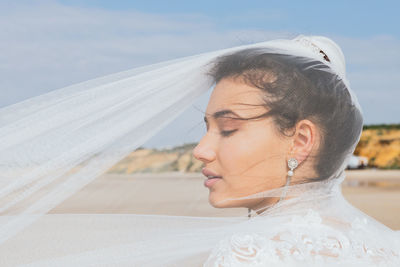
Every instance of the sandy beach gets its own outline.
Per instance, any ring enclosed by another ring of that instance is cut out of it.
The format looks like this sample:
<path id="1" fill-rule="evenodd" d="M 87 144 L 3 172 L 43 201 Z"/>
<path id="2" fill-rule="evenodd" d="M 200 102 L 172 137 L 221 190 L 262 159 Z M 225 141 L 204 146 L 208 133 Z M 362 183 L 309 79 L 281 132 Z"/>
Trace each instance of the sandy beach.
<path id="1" fill-rule="evenodd" d="M 247 216 L 247 209 L 243 208 L 215 209 L 208 202 L 208 189 L 203 186 L 204 176 L 200 173 L 186 173 L 173 172 L 169 173 L 152 174 L 148 173 L 129 175 L 107 174 L 101 176 L 78 192 L 53 209 L 50 213 L 123 213 L 156 214 L 195 216 Z M 356 207 L 393 229 L 400 230 L 400 170 L 369 170 L 346 170 L 346 178 L 342 188 L 345 198 Z"/>

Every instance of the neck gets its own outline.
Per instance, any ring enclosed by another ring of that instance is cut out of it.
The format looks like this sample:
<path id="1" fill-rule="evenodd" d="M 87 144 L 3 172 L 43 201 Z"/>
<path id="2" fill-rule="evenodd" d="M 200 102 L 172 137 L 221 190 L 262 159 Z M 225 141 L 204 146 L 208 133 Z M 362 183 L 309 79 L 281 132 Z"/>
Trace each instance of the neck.
<path id="1" fill-rule="evenodd" d="M 292 198 L 290 197 L 279 197 L 281 198 L 275 197 L 270 197 L 262 200 L 255 205 L 254 205 L 248 209 L 255 211 L 258 215 L 259 215 L 269 209 L 276 206 L 279 203 L 283 201 Z"/>

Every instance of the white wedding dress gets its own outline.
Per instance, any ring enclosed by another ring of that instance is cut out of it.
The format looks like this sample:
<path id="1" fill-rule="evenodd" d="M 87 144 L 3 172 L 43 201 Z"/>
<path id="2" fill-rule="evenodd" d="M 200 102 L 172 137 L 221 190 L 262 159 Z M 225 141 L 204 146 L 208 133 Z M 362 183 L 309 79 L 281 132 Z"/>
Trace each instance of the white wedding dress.
<path id="1" fill-rule="evenodd" d="M 200 96 L 212 87 L 213 81 L 206 75 L 212 60 L 221 55 L 251 47 L 262 47 L 266 52 L 286 55 L 304 60 L 307 68 L 316 68 L 337 74 L 346 84 L 355 108 L 362 110 L 346 79 L 343 54 L 333 42 L 324 38 L 300 36 L 293 40 L 276 40 L 206 53 L 122 72 L 65 88 L 0 109 L 0 266 L 205 266 L 400 266 L 400 233 L 387 227 L 350 205 L 342 196 L 341 184 L 345 177 L 344 168 L 358 141 L 353 143 L 344 162 L 330 178 L 325 181 L 294 185 L 258 193 L 244 198 L 283 197 L 281 201 L 250 218 L 244 217 L 203 217 L 127 214 L 51 214 L 52 209 L 73 195 L 145 142 L 178 116 Z M 330 62 L 325 62 L 321 50 L 329 57 Z"/>
<path id="2" fill-rule="evenodd" d="M 247 231 L 239 231 L 220 241 L 218 246 L 214 248 L 205 266 L 399 266 L 400 261 L 399 252 L 399 238 L 394 236 L 393 231 L 360 211 L 349 204 L 339 191 L 334 193 L 304 201 L 296 198 L 283 202 L 282 206 L 270 210 L 263 216 L 256 217 L 250 223 Z"/>

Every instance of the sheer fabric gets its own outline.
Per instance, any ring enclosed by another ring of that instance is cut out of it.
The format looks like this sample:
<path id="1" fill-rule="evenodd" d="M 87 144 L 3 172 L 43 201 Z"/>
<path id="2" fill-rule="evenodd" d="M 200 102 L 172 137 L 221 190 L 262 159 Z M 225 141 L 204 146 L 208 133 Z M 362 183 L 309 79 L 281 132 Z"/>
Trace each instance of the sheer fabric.
<path id="1" fill-rule="evenodd" d="M 341 165 L 332 175 L 323 181 L 292 185 L 223 201 L 231 201 L 236 199 L 281 197 L 282 201 L 270 206 L 265 206 L 263 212 L 249 219 L 245 217 L 203 217 L 127 214 L 50 214 L 52 209 L 88 184 L 153 136 L 180 114 L 213 85 L 213 81 L 207 74 L 215 57 L 257 46 L 272 55 L 283 55 L 302 66 L 302 71 L 316 70 L 337 75 L 337 79 L 332 81 L 331 94 L 346 92 L 351 95 L 352 107 L 362 110 L 346 78 L 344 57 L 339 47 L 326 37 L 300 36 L 292 40 L 275 40 L 211 52 L 126 71 L 57 90 L 4 108 L 0 110 L 0 266 L 224 266 L 400 266 L 400 237 L 398 231 L 393 231 L 350 205 L 342 196 L 340 186 L 345 177 L 344 169 L 361 135 L 361 127 L 357 139 L 351 143 Z"/>

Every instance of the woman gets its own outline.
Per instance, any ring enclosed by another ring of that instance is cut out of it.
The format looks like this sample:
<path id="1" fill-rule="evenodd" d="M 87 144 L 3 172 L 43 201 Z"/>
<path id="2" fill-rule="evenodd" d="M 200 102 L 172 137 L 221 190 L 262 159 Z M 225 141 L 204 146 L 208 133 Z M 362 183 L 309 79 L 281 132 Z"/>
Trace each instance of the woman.
<path id="1" fill-rule="evenodd" d="M 362 128 L 362 114 L 354 105 L 349 92 L 341 78 L 336 73 L 330 73 L 329 65 L 322 65 L 321 61 L 297 58 L 289 58 L 285 55 L 273 54 L 262 48 L 250 48 L 218 59 L 210 74 L 217 84 L 212 94 L 207 108 L 205 120 L 208 132 L 194 150 L 194 156 L 206 164 L 205 172 L 215 172 L 224 179 L 210 179 L 205 184 L 210 187 L 210 201 L 213 205 L 217 200 L 232 195 L 246 195 L 255 193 L 261 189 L 266 190 L 283 186 L 286 182 L 287 166 L 291 157 L 296 165 L 296 175 L 290 184 L 324 180 L 335 174 L 349 152 L 358 141 Z M 254 209 L 253 204 L 240 205 Z M 333 45 L 327 39 L 317 38 Z"/>
<path id="2" fill-rule="evenodd" d="M 343 56 L 339 47 L 329 39 L 321 37 L 297 37 L 297 41 L 312 40 L 322 59 L 312 59 L 276 54 L 262 48 L 252 48 L 243 50 L 218 58 L 210 73 L 216 83 L 208 104 L 205 119 L 207 132 L 193 151 L 194 156 L 205 164 L 203 174 L 209 178 L 204 183 L 209 189 L 209 203 L 217 208 L 236 207 L 246 207 L 257 212 L 260 217 L 248 234 L 235 234 L 222 241 L 209 257 L 206 266 L 265 266 L 282 263 L 298 265 L 304 263 L 307 267 L 314 263 L 319 265 L 346 263 L 350 266 L 389 266 L 399 264 L 399 252 L 394 236 L 391 242 L 380 242 L 378 233 L 387 235 L 382 241 L 391 239 L 392 231 L 354 208 L 342 196 L 339 186 L 344 177 L 345 162 L 353 152 L 362 131 L 362 114 L 356 100 L 352 98 L 349 88 L 340 73 L 332 71 L 332 59 L 340 68 L 344 68 Z M 287 188 L 288 184 L 297 186 L 303 192 L 282 192 L 280 196 L 268 197 L 268 193 Z M 252 198 L 246 197 L 239 200 L 240 196 L 253 195 L 261 191 L 265 193 Z"/>
<path id="3" fill-rule="evenodd" d="M 66 88 L 0 110 L 1 125 L 0 134 L 0 155 L 4 185 L 0 191 L 1 206 L 0 247 L 2 266 L 25 264 L 29 266 L 308 266 L 399 266 L 400 248 L 398 234 L 354 208 L 343 198 L 340 188 L 346 164 L 359 140 L 362 128 L 362 111 L 345 77 L 344 57 L 339 47 L 328 38 L 299 36 L 292 40 L 277 40 L 206 53 L 123 72 Z M 193 151 L 193 155 L 204 163 L 205 186 L 209 189 L 209 203 L 216 208 L 247 207 L 252 213 L 250 219 L 239 217 L 224 218 L 125 214 L 121 215 L 86 215 L 51 214 L 51 209 L 76 192 L 138 147 L 176 117 L 199 96 L 215 84 L 204 118 L 208 131 Z"/>

